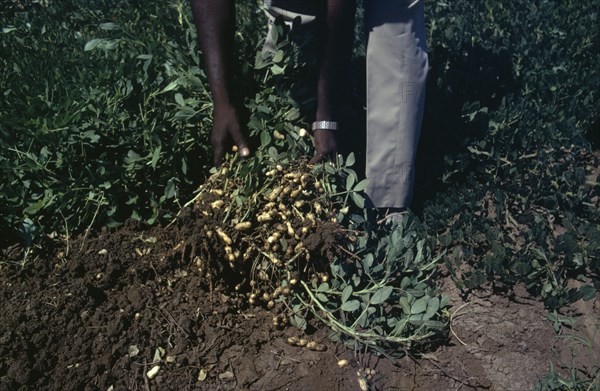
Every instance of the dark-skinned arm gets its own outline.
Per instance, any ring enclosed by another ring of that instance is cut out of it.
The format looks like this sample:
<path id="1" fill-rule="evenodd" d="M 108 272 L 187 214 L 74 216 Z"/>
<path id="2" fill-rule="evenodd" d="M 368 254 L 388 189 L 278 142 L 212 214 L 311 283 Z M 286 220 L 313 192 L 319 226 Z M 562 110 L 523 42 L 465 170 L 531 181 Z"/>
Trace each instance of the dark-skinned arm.
<path id="1" fill-rule="evenodd" d="M 213 125 L 211 140 L 214 152 L 214 164 L 219 167 L 225 153 L 229 136 L 238 148 L 240 155 L 247 156 L 251 153 L 242 132 L 237 111 L 232 102 L 230 87 L 234 46 L 235 18 L 235 5 L 233 0 L 190 0 L 192 12 L 198 35 L 200 45 L 203 55 L 204 66 L 207 74 L 214 106 L 213 111 Z"/>
<path id="2" fill-rule="evenodd" d="M 351 60 L 356 4 L 355 0 L 327 0 L 327 10 L 324 20 L 319 22 L 319 37 L 318 42 L 322 42 L 320 49 L 320 61 L 318 87 L 318 103 L 316 117 L 316 121 L 337 121 L 339 116 L 338 106 L 342 99 L 341 93 L 344 89 L 343 85 L 347 67 Z M 311 163 L 317 163 L 327 158 L 333 158 L 337 152 L 337 145 L 335 131 L 325 130 L 314 130 L 315 147 L 316 151 Z"/>

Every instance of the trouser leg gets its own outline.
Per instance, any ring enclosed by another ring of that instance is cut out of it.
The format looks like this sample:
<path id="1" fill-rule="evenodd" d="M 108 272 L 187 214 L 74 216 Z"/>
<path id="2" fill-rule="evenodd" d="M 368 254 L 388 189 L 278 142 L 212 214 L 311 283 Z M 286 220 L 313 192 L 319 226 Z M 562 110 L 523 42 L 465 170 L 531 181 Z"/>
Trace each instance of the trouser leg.
<path id="1" fill-rule="evenodd" d="M 423 117 L 426 79 L 428 66 L 423 0 L 366 0 L 365 5 L 366 28 L 368 36 L 367 53 L 367 131 L 366 176 L 369 182 L 366 192 L 371 207 L 384 208 L 399 208 L 409 206 L 412 197 L 415 171 L 415 156 Z"/>

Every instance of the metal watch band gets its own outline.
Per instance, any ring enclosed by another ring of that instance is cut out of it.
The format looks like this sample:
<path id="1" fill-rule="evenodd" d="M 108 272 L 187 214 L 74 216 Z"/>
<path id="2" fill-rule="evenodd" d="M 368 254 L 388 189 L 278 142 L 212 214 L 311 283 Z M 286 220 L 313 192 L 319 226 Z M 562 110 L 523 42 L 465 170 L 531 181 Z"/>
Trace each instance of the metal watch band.
<path id="1" fill-rule="evenodd" d="M 334 121 L 316 121 L 312 123 L 312 130 L 337 130 L 338 126 L 338 123 Z"/>

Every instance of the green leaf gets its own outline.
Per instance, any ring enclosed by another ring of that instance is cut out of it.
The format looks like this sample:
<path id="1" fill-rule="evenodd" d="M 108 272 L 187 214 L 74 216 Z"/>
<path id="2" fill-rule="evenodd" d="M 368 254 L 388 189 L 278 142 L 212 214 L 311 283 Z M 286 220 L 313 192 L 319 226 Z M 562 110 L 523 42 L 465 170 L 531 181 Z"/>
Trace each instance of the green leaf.
<path id="1" fill-rule="evenodd" d="M 411 279 L 407 276 L 406 276 L 401 280 L 400 287 L 402 290 L 406 290 L 411 284 Z"/>
<path id="2" fill-rule="evenodd" d="M 296 108 L 292 108 L 287 112 L 285 116 L 286 120 L 290 121 L 296 121 L 300 116 L 300 111 Z"/>
<path id="3" fill-rule="evenodd" d="M 436 296 L 435 298 L 431 298 L 428 303 L 427 306 L 426 312 L 424 316 L 425 319 L 429 319 L 435 316 L 440 307 L 440 302 L 439 300 Z"/>
<path id="4" fill-rule="evenodd" d="M 116 24 L 111 22 L 106 22 L 108 23 L 101 23 L 99 26 L 100 29 L 105 30 L 115 30 L 120 28 L 119 25 Z"/>
<path id="5" fill-rule="evenodd" d="M 346 159 L 345 165 L 346 167 L 350 167 L 354 165 L 356 160 L 355 161 L 355 156 L 353 152 L 351 152 Z"/>
<path id="6" fill-rule="evenodd" d="M 364 207 L 365 201 L 364 197 L 357 193 L 353 192 L 352 191 L 351 196 L 355 204 L 358 208 L 363 209 Z"/>
<path id="7" fill-rule="evenodd" d="M 279 66 L 275 64 L 271 66 L 271 72 L 275 75 L 279 75 L 283 73 L 285 69 L 284 68 Z"/>
<path id="8" fill-rule="evenodd" d="M 261 142 L 261 146 L 264 147 L 268 146 L 271 142 L 272 139 L 268 131 L 262 131 L 260 136 Z"/>
<path id="9" fill-rule="evenodd" d="M 132 150 L 129 150 L 126 157 L 125 156 L 124 162 L 129 165 L 129 164 L 133 164 L 141 160 L 142 160 L 142 158 L 139 154 Z"/>
<path id="10" fill-rule="evenodd" d="M 440 308 L 444 308 L 448 306 L 449 304 L 449 297 L 445 293 L 441 295 L 440 304 Z"/>
<path id="11" fill-rule="evenodd" d="M 411 308 L 410 303 L 408 297 L 404 296 L 400 298 L 399 303 L 402 308 L 404 313 L 409 314 L 411 313 Z"/>
<path id="12" fill-rule="evenodd" d="M 180 106 L 186 106 L 185 103 L 185 102 L 181 93 L 176 93 L 175 95 L 175 99 L 176 103 Z"/>
<path id="13" fill-rule="evenodd" d="M 366 179 L 364 179 L 357 184 L 353 190 L 356 192 L 360 192 L 366 189 L 366 188 L 368 184 L 368 180 Z"/>
<path id="14" fill-rule="evenodd" d="M 164 194 L 165 194 L 166 199 L 170 199 L 174 197 L 176 193 L 176 190 L 175 181 L 171 179 L 167 183 Z"/>
<path id="15" fill-rule="evenodd" d="M 175 81 L 170 82 L 167 86 L 160 91 L 161 94 L 164 93 L 168 92 L 173 90 L 179 86 L 179 84 L 178 80 L 173 80 Z"/>
<path id="16" fill-rule="evenodd" d="M 351 300 L 342 304 L 341 309 L 342 311 L 349 312 L 353 312 L 359 309 L 360 307 L 360 302 L 357 300 Z"/>
<path id="17" fill-rule="evenodd" d="M 393 291 L 393 287 L 391 286 L 384 286 L 374 293 L 371 299 L 371 304 L 376 305 L 385 302 L 390 296 Z"/>
<path id="18" fill-rule="evenodd" d="M 346 179 L 346 189 L 347 191 L 351 191 L 354 184 L 356 180 L 356 177 L 353 175 L 348 175 L 348 176 Z"/>
<path id="19" fill-rule="evenodd" d="M 364 268 L 367 273 L 370 269 L 373 263 L 374 259 L 374 255 L 375 254 L 369 253 L 364 258 L 362 262 Z"/>
<path id="20" fill-rule="evenodd" d="M 415 314 L 420 314 L 424 312 L 425 312 L 429 300 L 429 296 L 423 296 L 415 301 L 412 305 L 411 308 L 410 313 L 414 315 Z"/>
<path id="21" fill-rule="evenodd" d="M 101 38 L 96 38 L 87 42 L 84 47 L 84 51 L 89 51 L 93 50 L 101 44 L 107 41 L 107 39 Z"/>
<path id="22" fill-rule="evenodd" d="M 305 330 L 307 326 L 307 323 L 305 318 L 295 314 L 294 316 L 290 318 L 290 322 L 296 327 L 301 330 Z"/>
<path id="23" fill-rule="evenodd" d="M 273 57 L 272 60 L 274 63 L 278 63 L 282 61 L 284 57 L 284 53 L 281 49 L 277 51 Z"/>
<path id="24" fill-rule="evenodd" d="M 596 290 L 593 285 L 584 285 L 579 289 L 582 295 L 583 300 L 588 301 L 592 300 L 595 298 L 596 294 Z"/>
<path id="25" fill-rule="evenodd" d="M 336 173 L 336 171 L 332 164 L 328 163 L 324 163 L 323 167 L 324 167 L 326 173 L 330 174 L 331 175 L 335 175 Z"/>
<path id="26" fill-rule="evenodd" d="M 268 150 L 269 157 L 274 161 L 277 161 L 279 156 L 279 153 L 278 153 L 276 148 L 274 147 L 270 147 Z"/>
<path id="27" fill-rule="evenodd" d="M 353 289 L 351 285 L 346 285 L 343 290 L 342 293 L 341 300 L 342 304 L 346 302 L 349 299 L 353 292 Z"/>

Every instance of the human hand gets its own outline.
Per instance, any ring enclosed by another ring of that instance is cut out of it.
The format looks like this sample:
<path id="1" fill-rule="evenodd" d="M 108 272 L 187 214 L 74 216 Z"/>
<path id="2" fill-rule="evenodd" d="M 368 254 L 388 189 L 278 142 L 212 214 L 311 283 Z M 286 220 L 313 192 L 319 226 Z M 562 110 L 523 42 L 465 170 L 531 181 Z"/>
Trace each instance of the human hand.
<path id="1" fill-rule="evenodd" d="M 333 159 L 337 152 L 337 144 L 334 132 L 330 130 L 318 129 L 314 131 L 315 154 L 308 164 L 316 164 L 324 161 L 328 159 Z"/>
<path id="2" fill-rule="evenodd" d="M 236 109 L 231 105 L 220 105 L 214 107 L 213 118 L 213 127 L 211 137 L 211 141 L 214 153 L 214 163 L 218 168 L 221 164 L 225 153 L 229 136 L 233 141 L 234 145 L 237 146 L 238 152 L 243 157 L 249 156 L 250 150 L 242 133 Z"/>

